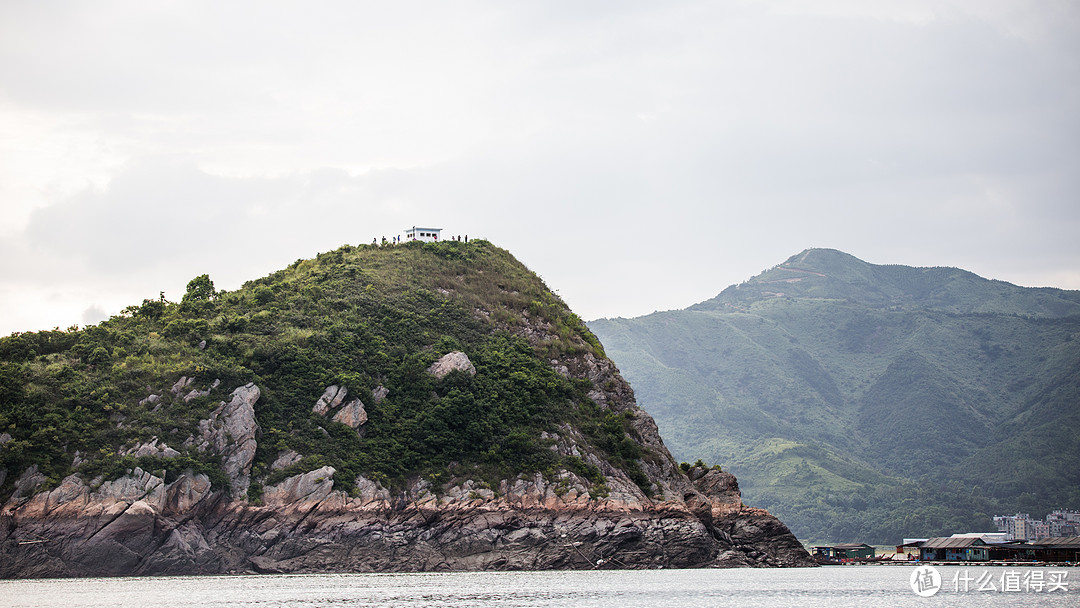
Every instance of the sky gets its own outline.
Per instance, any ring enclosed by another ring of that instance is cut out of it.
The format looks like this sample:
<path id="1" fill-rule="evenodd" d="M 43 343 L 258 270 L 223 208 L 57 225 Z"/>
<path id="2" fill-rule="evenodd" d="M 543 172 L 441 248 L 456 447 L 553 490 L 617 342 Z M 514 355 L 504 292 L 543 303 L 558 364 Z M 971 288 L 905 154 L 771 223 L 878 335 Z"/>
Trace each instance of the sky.
<path id="1" fill-rule="evenodd" d="M 1080 2 L 1042 0 L 844 0 L 512 2 L 339 2 L 61 1 L 0 3 L 0 334 L 96 323 L 146 298 L 180 299 L 190 278 L 208 273 L 219 289 L 230 289 L 320 252 L 400 234 L 412 225 L 442 227 L 445 234 L 485 238 L 515 254 L 585 319 L 637 316 L 701 302 L 809 247 L 834 247 L 872 263 L 957 267 L 1018 285 L 1080 288 Z"/>

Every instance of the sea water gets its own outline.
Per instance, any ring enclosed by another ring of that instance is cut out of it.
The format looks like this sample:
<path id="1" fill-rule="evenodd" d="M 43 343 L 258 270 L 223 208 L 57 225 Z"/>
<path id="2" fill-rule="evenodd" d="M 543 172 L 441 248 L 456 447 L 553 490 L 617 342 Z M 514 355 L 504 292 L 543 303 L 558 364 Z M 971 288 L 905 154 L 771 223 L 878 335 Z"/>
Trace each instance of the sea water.
<path id="1" fill-rule="evenodd" d="M 929 598 L 917 595 L 911 581 L 915 566 L 839 566 L 802 569 L 718 569 L 627 571 L 571 571 L 443 573 L 96 578 L 0 581 L 0 606 L 81 608 L 114 607 L 253 607 L 266 608 L 320 606 L 337 607 L 533 607 L 700 608 L 722 606 L 790 607 L 795 606 L 1080 606 L 1080 579 L 1080 568 L 939 567 L 940 590 Z M 1041 585 L 1014 585 L 1022 575 L 1027 583 L 1037 579 Z M 1047 580 L 1056 581 L 1051 592 Z"/>

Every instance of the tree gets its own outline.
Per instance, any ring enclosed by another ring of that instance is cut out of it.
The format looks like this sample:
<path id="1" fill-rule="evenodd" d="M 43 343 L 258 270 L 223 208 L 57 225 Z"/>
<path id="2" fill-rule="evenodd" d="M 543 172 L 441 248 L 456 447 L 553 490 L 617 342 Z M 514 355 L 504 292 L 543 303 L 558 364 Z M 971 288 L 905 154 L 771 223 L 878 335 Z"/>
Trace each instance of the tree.
<path id="1" fill-rule="evenodd" d="M 209 301 L 217 295 L 213 283 L 207 273 L 196 277 L 187 284 L 186 292 L 182 299 L 182 303 L 205 302 Z"/>

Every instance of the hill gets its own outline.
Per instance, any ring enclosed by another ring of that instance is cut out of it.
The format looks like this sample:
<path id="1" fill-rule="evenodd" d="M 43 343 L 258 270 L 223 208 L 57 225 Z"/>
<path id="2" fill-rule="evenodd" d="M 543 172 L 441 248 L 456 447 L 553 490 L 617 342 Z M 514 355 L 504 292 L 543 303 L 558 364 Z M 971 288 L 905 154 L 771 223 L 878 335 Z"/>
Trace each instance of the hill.
<path id="1" fill-rule="evenodd" d="M 1080 503 L 1080 301 L 1080 292 L 1019 287 L 956 269 L 873 265 L 836 250 L 812 249 L 685 310 L 657 313 L 634 319 L 600 319 L 589 324 L 634 387 L 642 405 L 652 413 L 675 457 L 719 462 L 739 476 L 748 499 L 780 515 L 802 539 L 888 543 L 904 538 L 993 529 L 990 515 L 1022 511 L 1037 513 Z"/>
<path id="2" fill-rule="evenodd" d="M 734 478 L 718 470 L 679 469 L 593 334 L 536 276 L 505 251 L 483 241 L 346 247 L 305 260 L 230 292 L 217 291 L 207 274 L 192 279 L 180 303 L 151 298 L 94 327 L 15 334 L 0 341 L 0 576 L 23 576 L 470 569 L 801 564 L 808 558 L 781 523 L 763 512 L 743 507 Z"/>

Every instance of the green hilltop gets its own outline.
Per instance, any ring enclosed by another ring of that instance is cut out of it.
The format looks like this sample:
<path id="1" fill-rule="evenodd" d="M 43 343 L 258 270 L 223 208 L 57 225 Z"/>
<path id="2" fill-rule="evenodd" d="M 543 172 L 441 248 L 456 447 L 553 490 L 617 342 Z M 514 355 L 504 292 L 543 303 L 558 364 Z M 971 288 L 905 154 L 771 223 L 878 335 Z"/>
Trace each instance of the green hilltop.
<path id="1" fill-rule="evenodd" d="M 434 483 L 466 478 L 492 484 L 519 474 L 567 469 L 592 482 L 594 496 L 604 496 L 604 475 L 580 456 L 559 456 L 544 436 L 561 424 L 574 426 L 586 451 L 623 470 L 648 493 L 640 462 L 649 456 L 634 438 L 633 411 L 602 410 L 587 396 L 594 388 L 589 380 L 559 372 L 551 360 L 604 355 L 598 341 L 575 314 L 533 273 L 506 252 L 485 241 L 344 246 L 250 282 L 234 292 L 217 291 L 207 274 L 191 280 L 180 303 L 150 298 L 95 326 L 13 334 L 0 340 L 0 503 L 15 490 L 16 477 L 32 466 L 54 486 L 73 472 L 88 480 L 117 478 L 137 465 L 146 471 L 163 471 L 167 482 L 184 470 L 206 473 L 216 486 L 229 484 L 218 455 L 193 447 L 200 425 L 234 388 L 254 382 L 262 391 L 254 410 L 260 432 L 247 498 L 258 502 L 263 487 L 328 464 L 338 471 L 335 488 L 348 490 L 358 474 L 396 488 L 421 475 Z M 330 386 L 347 387 L 349 398 L 361 398 L 368 418 L 361 428 L 313 412 L 313 406 Z M 442 356 L 458 351 L 466 353 L 477 373 L 455 370 L 440 378 L 426 371 Z M 145 453 L 148 437 L 173 451 Z M 274 463 L 284 454 L 294 454 L 293 463 Z"/>
<path id="2" fill-rule="evenodd" d="M 635 319 L 600 319 L 589 324 L 635 389 L 639 404 L 653 415 L 675 458 L 717 462 L 738 475 L 747 502 L 765 507 L 785 521 L 799 538 L 891 544 L 903 537 L 994 530 L 989 516 L 1020 511 L 1043 512 L 1080 503 L 1080 292 L 1019 287 L 957 269 L 873 265 L 836 250 L 810 249 L 713 298 L 683 310 L 656 313 Z"/>

